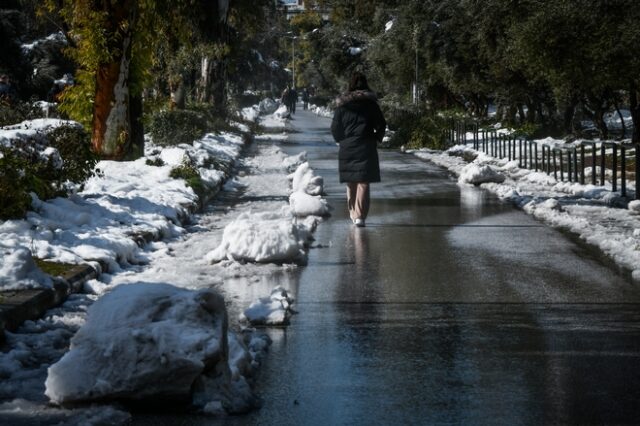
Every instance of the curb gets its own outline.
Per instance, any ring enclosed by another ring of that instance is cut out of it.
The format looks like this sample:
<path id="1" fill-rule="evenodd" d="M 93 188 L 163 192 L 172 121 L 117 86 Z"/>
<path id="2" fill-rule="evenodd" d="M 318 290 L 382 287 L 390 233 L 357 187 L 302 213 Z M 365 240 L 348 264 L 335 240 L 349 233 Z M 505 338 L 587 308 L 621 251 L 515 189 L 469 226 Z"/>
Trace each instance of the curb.
<path id="1" fill-rule="evenodd" d="M 84 283 L 88 280 L 99 277 L 100 271 L 88 264 L 80 264 L 54 279 L 53 288 L 0 292 L 0 344 L 5 341 L 4 330 L 13 332 L 26 321 L 41 318 L 46 311 L 64 302 L 71 293 L 77 293 L 81 291 Z"/>

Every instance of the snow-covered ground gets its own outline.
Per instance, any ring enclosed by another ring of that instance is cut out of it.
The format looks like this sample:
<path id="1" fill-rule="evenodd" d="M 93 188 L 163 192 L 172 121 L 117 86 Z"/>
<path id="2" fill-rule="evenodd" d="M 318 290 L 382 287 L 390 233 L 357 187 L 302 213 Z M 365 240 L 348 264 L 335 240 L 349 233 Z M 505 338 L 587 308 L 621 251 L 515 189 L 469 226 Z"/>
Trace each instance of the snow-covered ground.
<path id="1" fill-rule="evenodd" d="M 470 184 L 480 185 L 501 197 L 511 201 L 528 213 L 552 226 L 567 230 L 578 235 L 586 242 L 599 248 L 621 266 L 631 271 L 634 279 L 640 281 L 640 202 L 633 201 L 628 204 L 628 209 L 612 207 L 624 200 L 617 194 L 611 192 L 611 186 L 606 187 L 559 181 L 552 176 L 544 173 L 518 167 L 518 162 L 495 158 L 464 145 L 457 145 L 444 152 L 429 150 L 407 151 L 419 157 L 445 167 L 458 176 L 461 185 Z M 633 191 L 633 182 L 628 182 L 628 188 Z M 537 142 L 553 143 L 552 139 Z"/>
<path id="2" fill-rule="evenodd" d="M 187 317 L 182 325 L 173 315 L 187 299 L 213 288 L 223 294 L 229 316 L 228 368 L 234 381 L 251 373 L 268 345 L 267 339 L 258 334 L 242 337 L 239 332 L 239 319 L 252 302 L 273 294 L 274 287 L 281 286 L 283 292 L 296 293 L 288 285 L 288 276 L 304 256 L 309 239 L 320 217 L 296 214 L 289 197 L 297 193 L 318 199 L 326 210 L 320 179 L 309 167 L 303 155 L 289 157 L 272 143 L 288 137 L 277 133 L 257 137 L 248 158 L 239 159 L 243 144 L 240 137 L 232 134 L 209 135 L 194 144 L 162 149 L 149 144 L 145 159 L 126 163 L 102 162 L 98 165 L 104 173 L 88 182 L 84 191 L 66 199 L 35 200 L 37 209 L 24 220 L 0 223 L 3 250 L 25 254 L 1 266 L 0 271 L 15 272 L 21 261 L 28 266 L 29 251 L 46 258 L 74 263 L 101 260 L 109 265 L 109 270 L 85 285 L 85 295 L 72 295 L 64 305 L 48 312 L 43 319 L 28 322 L 15 333 L 7 333 L 7 351 L 0 354 L 0 420 L 27 415 L 32 418 L 59 419 L 66 424 L 83 424 L 89 419 L 121 423 L 129 414 L 110 406 L 100 405 L 70 410 L 50 407 L 44 393 L 47 380 L 47 394 L 55 401 L 92 399 L 93 391 L 74 376 L 81 373 L 67 362 L 52 369 L 47 377 L 47 369 L 65 354 L 71 338 L 80 330 L 85 330 L 71 343 L 84 355 L 112 350 L 115 346 L 102 347 L 91 336 L 97 331 L 107 343 L 117 336 L 116 330 L 132 329 L 147 351 L 165 350 L 182 337 L 180 331 L 195 325 Z M 224 233 L 261 229 L 264 214 L 277 215 L 277 229 L 295 230 L 297 248 L 293 251 L 276 236 L 275 243 L 259 234 L 243 240 L 237 249 L 247 251 L 267 249 L 277 254 L 275 258 L 239 258 L 227 255 L 215 263 L 208 254 L 224 246 Z M 238 174 L 225 184 L 219 200 L 201 214 L 192 214 L 197 201 L 195 194 L 183 181 L 169 178 L 170 168 L 185 162 L 196 165 L 206 184 L 216 189 L 225 177 L 224 171 L 208 167 L 213 159 L 225 158 L 238 164 Z M 99 377 L 91 371 L 100 369 L 107 379 L 94 383 L 105 396 L 117 396 L 130 359 L 117 356 L 107 362 L 84 362 L 82 374 Z M 204 412 L 216 414 L 223 408 L 210 397 L 221 387 L 216 379 L 204 374 L 193 396 L 194 405 Z M 171 311 L 173 320 L 151 327 L 147 320 L 160 314 L 144 296 L 150 285 L 168 293 L 160 298 L 177 301 L 162 306 Z M 94 306 L 108 306 L 107 311 L 118 311 L 116 292 L 120 288 L 120 294 L 131 293 L 141 298 L 127 313 L 109 318 L 111 322 L 99 320 L 106 310 Z M 33 284 L 41 277 L 36 266 L 19 270 L 26 286 L 50 284 L 45 282 Z M 284 130 L 285 117 L 277 112 L 260 120 L 263 126 Z M 137 233 L 151 233 L 157 239 L 140 248 L 131 237 Z M 294 192 L 290 175 L 302 165 L 306 165 Z M 201 355 L 197 341 L 185 357 L 192 362 Z M 162 357 L 156 357 L 158 364 L 148 364 L 161 373 Z M 162 340 L 159 336 L 174 336 L 172 342 Z M 247 395 L 246 386 L 239 385 L 241 394 Z M 164 165 L 148 165 L 148 159 Z"/>

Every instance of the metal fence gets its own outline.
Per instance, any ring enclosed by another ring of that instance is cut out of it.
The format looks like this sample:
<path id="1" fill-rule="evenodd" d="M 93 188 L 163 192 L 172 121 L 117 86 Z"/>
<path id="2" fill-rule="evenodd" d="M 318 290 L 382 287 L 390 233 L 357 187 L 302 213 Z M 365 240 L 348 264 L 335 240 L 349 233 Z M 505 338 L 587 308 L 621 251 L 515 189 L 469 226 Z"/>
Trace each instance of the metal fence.
<path id="1" fill-rule="evenodd" d="M 562 146 L 539 143 L 525 137 L 502 134 L 492 128 L 480 128 L 478 124 L 453 120 L 445 135 L 448 145 L 463 144 L 472 144 L 474 149 L 494 157 L 518 162 L 519 167 L 540 171 L 553 175 L 556 180 L 585 184 L 587 180 L 585 169 L 591 167 L 590 184 L 603 186 L 610 182 L 613 193 L 620 191 L 622 197 L 627 197 L 627 181 L 629 158 L 635 163 L 633 168 L 635 176 L 635 198 L 640 200 L 640 143 L 632 143 L 583 141 L 578 144 Z M 472 137 L 466 137 L 470 132 Z"/>

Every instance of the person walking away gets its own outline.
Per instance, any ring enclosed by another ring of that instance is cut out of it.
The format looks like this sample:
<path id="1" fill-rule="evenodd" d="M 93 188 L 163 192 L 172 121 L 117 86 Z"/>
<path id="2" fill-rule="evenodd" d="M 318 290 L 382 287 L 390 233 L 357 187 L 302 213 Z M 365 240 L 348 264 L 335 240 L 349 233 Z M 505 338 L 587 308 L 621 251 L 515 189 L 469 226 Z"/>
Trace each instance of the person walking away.
<path id="1" fill-rule="evenodd" d="M 292 114 L 295 114 L 296 109 L 296 105 L 298 97 L 297 90 L 296 92 L 295 86 L 292 86 L 289 96 L 290 96 L 290 109 Z"/>
<path id="2" fill-rule="evenodd" d="M 288 112 L 290 112 L 290 88 L 288 84 L 282 93 L 280 101 L 286 106 Z"/>
<path id="3" fill-rule="evenodd" d="M 357 227 L 364 227 L 370 205 L 370 183 L 381 181 L 377 145 L 382 140 L 385 132 L 386 122 L 378 104 L 376 95 L 370 89 L 365 75 L 360 72 L 354 72 L 351 77 L 347 92 L 341 95 L 335 100 L 336 108 L 332 121 L 331 130 L 335 141 L 339 143 L 339 173 L 340 183 L 347 183 L 347 202 L 350 218 Z"/>
<path id="4" fill-rule="evenodd" d="M 305 110 L 307 110 L 310 96 L 309 98 L 309 92 L 307 88 L 305 87 L 303 90 L 302 94 L 303 108 Z"/>

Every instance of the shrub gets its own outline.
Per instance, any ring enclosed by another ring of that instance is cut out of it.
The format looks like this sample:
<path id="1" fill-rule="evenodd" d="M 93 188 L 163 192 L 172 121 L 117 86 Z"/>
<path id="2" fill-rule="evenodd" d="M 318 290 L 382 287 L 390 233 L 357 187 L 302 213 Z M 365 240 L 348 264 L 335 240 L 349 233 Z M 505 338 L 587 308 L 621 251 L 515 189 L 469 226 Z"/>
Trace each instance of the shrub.
<path id="1" fill-rule="evenodd" d="M 160 167 L 165 165 L 165 162 L 159 157 L 151 159 L 152 158 L 147 158 L 145 163 L 149 166 L 153 166 Z"/>
<path id="2" fill-rule="evenodd" d="M 206 132 L 208 128 L 207 120 L 204 114 L 198 111 L 188 110 L 173 110 L 169 111 L 161 111 L 152 115 L 149 122 L 148 129 L 153 139 L 154 143 L 161 146 L 169 146 L 178 145 L 183 143 L 190 144 L 195 140 L 201 138 Z"/>
<path id="3" fill-rule="evenodd" d="M 404 145 L 408 148 L 417 149 L 426 147 L 433 149 L 443 149 L 446 147 L 445 132 L 447 124 L 447 119 L 441 116 L 428 111 L 420 110 L 412 107 L 408 108 L 399 107 L 395 104 L 383 104 L 382 106 L 388 126 L 394 133 L 389 143 L 390 147 L 398 147 Z"/>
<path id="4" fill-rule="evenodd" d="M 63 126 L 56 129 L 49 134 L 49 145 L 57 149 L 62 159 L 59 165 L 52 157 L 47 158 L 40 155 L 44 145 L 40 140 L 19 140 L 14 142 L 11 148 L 3 147 L 0 151 L 0 219 L 16 219 L 24 216 L 31 203 L 30 192 L 34 192 L 40 199 L 44 200 L 60 196 L 67 196 L 69 182 L 82 186 L 86 180 L 97 172 L 94 168 L 98 158 L 91 152 L 89 135 L 79 127 Z"/>
<path id="5" fill-rule="evenodd" d="M 0 101 L 0 127 L 19 123 L 23 121 L 39 118 L 43 118 L 47 115 L 43 110 L 32 102 L 17 102 L 9 104 Z"/>
<path id="6" fill-rule="evenodd" d="M 48 136 L 50 146 L 56 148 L 59 152 L 63 162 L 58 178 L 61 183 L 69 181 L 82 186 L 85 181 L 97 173 L 94 168 L 98 161 L 98 156 L 92 151 L 90 137 L 88 133 L 80 127 L 70 126 L 60 126 L 53 130 Z"/>
<path id="7" fill-rule="evenodd" d="M 418 119 L 415 123 L 410 136 L 407 147 L 411 149 L 428 148 L 441 150 L 446 148 L 445 130 L 448 122 L 443 118 L 436 115 L 424 115 Z"/>
<path id="8" fill-rule="evenodd" d="M 205 187 L 197 168 L 190 164 L 184 164 L 174 167 L 170 172 L 170 177 L 174 179 L 184 179 L 187 186 L 191 187 L 201 199 L 205 191 Z"/>
<path id="9" fill-rule="evenodd" d="M 26 161 L 16 156 L 13 152 L 6 150 L 2 150 L 0 157 L 0 219 L 4 220 L 22 218 L 31 205 L 31 199 L 28 192 L 26 175 L 29 171 L 25 170 Z"/>

